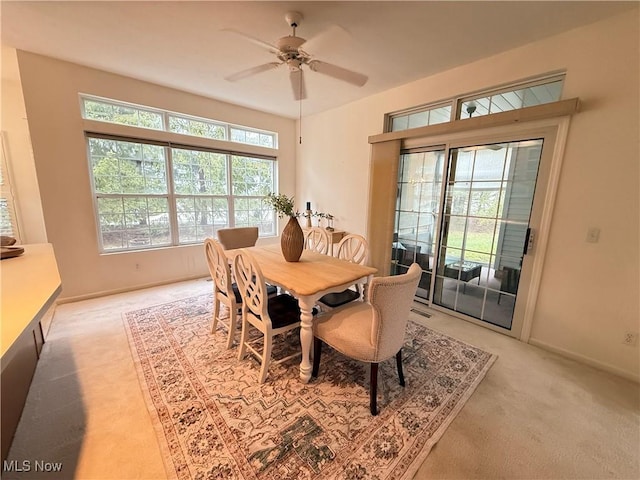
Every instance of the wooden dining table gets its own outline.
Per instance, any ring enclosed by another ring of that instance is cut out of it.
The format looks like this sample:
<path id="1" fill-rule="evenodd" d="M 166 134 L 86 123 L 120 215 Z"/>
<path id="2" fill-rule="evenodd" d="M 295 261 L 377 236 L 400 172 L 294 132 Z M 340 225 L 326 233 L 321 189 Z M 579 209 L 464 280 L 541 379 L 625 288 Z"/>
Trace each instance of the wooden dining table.
<path id="1" fill-rule="evenodd" d="M 284 258 L 279 244 L 251 247 L 243 249 L 224 251 L 230 260 L 239 250 L 244 250 L 250 253 L 256 260 L 265 278 L 268 283 L 279 287 L 298 299 L 301 311 L 301 317 L 300 340 L 302 352 L 302 358 L 300 366 L 300 377 L 303 382 L 307 383 L 311 377 L 311 353 L 313 337 L 313 308 L 324 294 L 342 291 L 356 283 L 369 283 L 372 277 L 377 272 L 376 268 L 353 263 L 309 250 L 304 250 L 299 262 L 287 262 Z"/>

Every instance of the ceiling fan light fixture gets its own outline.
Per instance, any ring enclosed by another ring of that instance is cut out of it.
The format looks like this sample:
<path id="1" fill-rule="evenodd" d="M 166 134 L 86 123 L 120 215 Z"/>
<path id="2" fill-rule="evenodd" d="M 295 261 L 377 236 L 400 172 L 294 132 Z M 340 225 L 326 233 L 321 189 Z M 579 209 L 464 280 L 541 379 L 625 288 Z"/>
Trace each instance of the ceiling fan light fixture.
<path id="1" fill-rule="evenodd" d="M 300 71 L 303 63 L 300 59 L 293 58 L 286 61 L 287 65 L 290 71 L 294 72 L 295 71 Z"/>
<path id="2" fill-rule="evenodd" d="M 477 110 L 477 106 L 475 102 L 473 101 L 471 101 L 466 108 L 466 111 L 470 118 L 472 117 L 473 113 Z"/>

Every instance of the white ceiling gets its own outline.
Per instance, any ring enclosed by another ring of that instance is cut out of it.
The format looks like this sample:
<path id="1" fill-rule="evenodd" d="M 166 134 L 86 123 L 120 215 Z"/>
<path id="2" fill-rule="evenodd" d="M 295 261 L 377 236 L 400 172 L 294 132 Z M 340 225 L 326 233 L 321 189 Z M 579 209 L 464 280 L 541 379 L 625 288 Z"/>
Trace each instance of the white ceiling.
<path id="1" fill-rule="evenodd" d="M 1 5 L 2 44 L 97 68 L 264 111 L 294 118 L 298 116 L 300 105 L 292 98 L 287 69 L 283 67 L 232 83 L 223 77 L 276 59 L 268 51 L 223 29 L 233 28 L 269 43 L 292 32 L 284 19 L 286 11 L 302 12 L 304 18 L 297 30 L 297 35 L 309 39 L 333 26 L 341 26 L 350 35 L 334 37 L 317 45 L 312 52 L 315 58 L 363 73 L 369 77 L 367 84 L 360 88 L 309 70 L 305 71 L 307 98 L 302 104 L 303 115 L 319 112 L 494 54 L 637 7 L 637 2 L 587 1 L 500 1 L 492 2 L 470 1 L 431 2 L 424 1 L 356 2 L 209 2 L 50 1 L 28 2 L 4 0 Z"/>

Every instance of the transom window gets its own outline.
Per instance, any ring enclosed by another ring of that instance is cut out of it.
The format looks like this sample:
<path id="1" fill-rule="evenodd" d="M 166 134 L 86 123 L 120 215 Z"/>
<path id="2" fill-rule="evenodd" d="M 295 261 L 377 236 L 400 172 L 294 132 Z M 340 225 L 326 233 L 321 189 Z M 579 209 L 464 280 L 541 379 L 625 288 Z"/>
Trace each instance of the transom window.
<path id="1" fill-rule="evenodd" d="M 564 75 L 556 75 L 524 83 L 512 85 L 496 90 L 482 92 L 471 95 L 457 97 L 438 104 L 425 105 L 402 111 L 388 114 L 387 131 L 398 131 L 473 117 L 492 114 L 554 102 L 560 100 L 564 81 Z"/>
<path id="2" fill-rule="evenodd" d="M 85 119 L 131 126 L 219 140 L 239 143 L 275 149 L 278 147 L 277 138 L 277 133 L 244 126 L 235 125 L 211 119 L 197 117 L 179 113 L 107 99 L 85 95 L 81 95 L 82 114 Z"/>
<path id="3" fill-rule="evenodd" d="M 526 86 L 522 88 L 512 89 L 507 91 L 497 92 L 493 94 L 468 98 L 460 102 L 460 111 L 457 118 L 468 118 L 524 108 L 537 105 L 558 101 L 561 97 L 563 83 L 563 79 Z"/>
<path id="4" fill-rule="evenodd" d="M 273 209 L 263 203 L 264 196 L 276 190 L 276 158 L 173 145 L 152 143 L 125 138 L 104 137 L 88 133 L 87 138 L 88 153 L 101 251 L 112 252 L 198 243 L 211 236 L 220 228 L 238 226 L 258 226 L 261 236 L 276 235 L 276 223 Z"/>
<path id="5" fill-rule="evenodd" d="M 427 109 L 419 108 L 414 111 L 396 115 L 391 117 L 391 131 L 396 131 L 448 122 L 451 120 L 451 113 L 452 109 L 451 105 L 439 106 L 441 107 L 435 106 Z"/>

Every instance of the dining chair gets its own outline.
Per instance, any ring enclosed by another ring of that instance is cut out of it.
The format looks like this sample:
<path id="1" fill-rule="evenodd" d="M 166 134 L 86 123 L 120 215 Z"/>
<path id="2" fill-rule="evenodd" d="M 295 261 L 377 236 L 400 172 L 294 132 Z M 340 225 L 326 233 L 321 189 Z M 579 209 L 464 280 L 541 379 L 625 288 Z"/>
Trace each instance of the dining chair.
<path id="1" fill-rule="evenodd" d="M 211 238 L 207 238 L 204 243 L 207 262 L 209 270 L 214 286 L 214 291 L 213 296 L 214 302 L 213 317 L 211 333 L 215 332 L 218 321 L 227 328 L 228 332 L 227 348 L 231 348 L 235 340 L 235 336 L 237 328 L 237 321 L 241 306 L 242 300 L 237 284 L 233 282 L 229 261 L 224 253 L 223 247 L 218 240 Z M 228 323 L 224 321 L 220 318 L 220 305 L 223 304 L 229 309 L 229 319 Z M 269 285 L 267 287 L 267 295 L 271 296 L 277 293 L 276 287 Z"/>
<path id="2" fill-rule="evenodd" d="M 339 243 L 336 250 L 336 257 L 350 262 L 365 265 L 368 259 L 369 249 L 368 243 L 363 236 L 356 234 L 346 234 Z M 357 283 L 356 290 L 350 288 L 341 292 L 331 293 L 325 295 L 319 299 L 319 304 L 324 307 L 335 308 L 362 298 L 363 286 Z"/>
<path id="3" fill-rule="evenodd" d="M 242 302 L 240 293 L 236 284 L 232 283 L 229 262 L 224 253 L 223 248 L 219 242 L 212 238 L 207 238 L 204 243 L 207 262 L 210 273 L 213 280 L 214 290 L 213 298 L 214 302 L 212 327 L 211 332 L 214 333 L 219 320 L 228 330 L 227 348 L 231 348 L 233 344 L 237 325 L 237 315 Z M 220 304 L 226 305 L 229 311 L 229 319 L 228 323 L 224 322 L 220 317 Z"/>
<path id="4" fill-rule="evenodd" d="M 238 359 L 242 360 L 245 356 L 247 349 L 261 361 L 261 368 L 259 376 L 259 383 L 264 383 L 271 363 L 276 364 L 284 362 L 300 355 L 301 351 L 276 360 L 272 360 L 273 337 L 290 331 L 300 326 L 300 317 L 301 313 L 297 299 L 288 294 L 281 294 L 271 297 L 267 295 L 265 279 L 258 264 L 249 252 L 242 250 L 232 259 L 233 270 L 243 302 L 242 307 L 242 329 Z M 249 326 L 254 327 L 263 334 L 264 346 L 261 354 L 252 345 L 248 338 Z"/>
<path id="5" fill-rule="evenodd" d="M 304 232 L 305 237 L 304 242 L 304 248 L 310 250 L 323 254 L 328 255 L 331 244 L 331 240 L 329 235 L 326 230 L 320 227 L 312 227 Z"/>
<path id="6" fill-rule="evenodd" d="M 377 383 L 379 363 L 395 355 L 400 385 L 405 385 L 402 367 L 402 357 L 401 353 L 410 310 L 422 270 L 419 265 L 413 263 L 406 274 L 373 278 L 368 289 L 368 302 L 354 302 L 319 316 L 314 322 L 314 355 L 312 376 L 317 377 L 320 363 L 322 343 L 325 343 L 344 355 L 359 361 L 370 363 L 370 410 L 372 415 L 377 415 Z"/>
<path id="7" fill-rule="evenodd" d="M 249 247 L 255 246 L 257 242 L 259 233 L 258 227 L 234 227 L 232 228 L 225 228 L 217 230 L 217 236 L 220 243 L 225 250 Z"/>
<path id="8" fill-rule="evenodd" d="M 218 239 L 224 250 L 229 250 L 241 248 L 252 247 L 256 245 L 259 235 L 258 227 L 233 227 L 231 228 L 218 229 L 217 233 Z M 272 295 L 277 293 L 277 287 L 267 284 L 268 294 Z"/>

